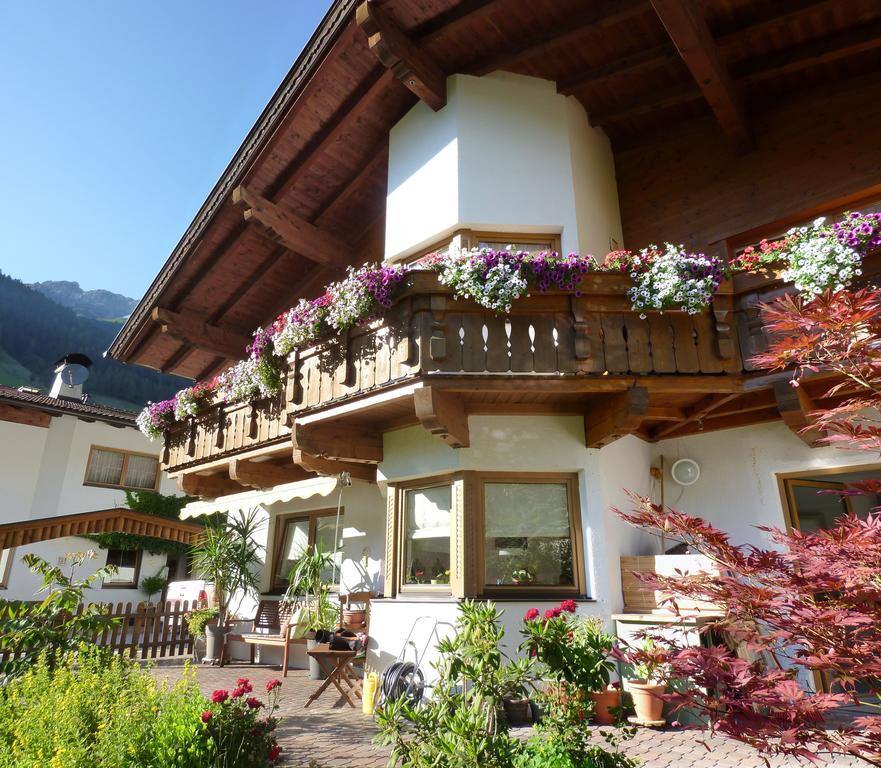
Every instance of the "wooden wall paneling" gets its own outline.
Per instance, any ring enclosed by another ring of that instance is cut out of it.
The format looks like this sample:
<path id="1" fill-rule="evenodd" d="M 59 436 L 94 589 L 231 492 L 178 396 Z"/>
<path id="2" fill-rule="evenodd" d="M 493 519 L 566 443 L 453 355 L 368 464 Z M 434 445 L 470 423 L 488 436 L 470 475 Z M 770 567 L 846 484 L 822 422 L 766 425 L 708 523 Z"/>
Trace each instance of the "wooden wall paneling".
<path id="1" fill-rule="evenodd" d="M 606 369 L 611 373 L 626 373 L 629 368 L 629 361 L 627 355 L 626 340 L 624 334 L 624 317 L 616 313 L 601 313 L 600 318 L 602 330 Z"/>
<path id="2" fill-rule="evenodd" d="M 554 334 L 556 329 L 556 315 L 548 313 L 535 314 L 531 321 L 535 331 L 535 350 L 532 370 L 539 372 L 554 372 L 558 370 L 557 349 L 556 344 L 559 339 L 559 331 L 555 342 Z"/>
<path id="3" fill-rule="evenodd" d="M 487 370 L 487 355 L 484 347 L 483 334 L 484 318 L 482 314 L 474 312 L 463 312 L 462 317 L 462 330 L 464 330 L 462 353 L 462 367 L 464 371 L 481 372 Z"/>
<path id="4" fill-rule="evenodd" d="M 696 373 L 701 371 L 695 339 L 695 329 L 690 316 L 681 312 L 666 313 L 669 318 L 675 341 L 676 370 L 681 373 Z"/>
<path id="5" fill-rule="evenodd" d="M 669 321 L 669 315 L 665 313 L 653 313 L 647 313 L 646 321 L 648 325 L 650 349 L 652 362 L 652 370 L 657 373 L 673 373 L 677 370 L 674 346 L 674 333 Z"/>
<path id="6" fill-rule="evenodd" d="M 510 362 L 507 331 L 506 326 L 506 318 L 491 312 L 486 312 L 484 316 L 484 326 L 486 330 L 486 367 L 489 372 L 505 372 L 510 370 Z"/>
<path id="7" fill-rule="evenodd" d="M 533 324 L 532 316 L 516 314 L 507 317 L 506 321 L 510 323 L 510 335 L 503 344 L 510 353 L 508 369 L 515 372 L 530 372 L 534 370 L 534 361 L 533 342 L 529 334 L 530 328 Z"/>
<path id="8" fill-rule="evenodd" d="M 723 369 L 723 360 L 719 357 L 716 336 L 716 329 L 713 317 L 708 310 L 691 316 L 696 334 L 696 344 L 700 368 L 703 373 L 720 373 Z"/>
<path id="9" fill-rule="evenodd" d="M 649 327 L 647 321 L 639 318 L 635 313 L 630 313 L 624 317 L 624 329 L 626 333 L 627 343 L 626 347 L 629 364 L 629 370 L 633 372 L 648 373 L 652 371 L 652 362 L 650 352 Z"/>

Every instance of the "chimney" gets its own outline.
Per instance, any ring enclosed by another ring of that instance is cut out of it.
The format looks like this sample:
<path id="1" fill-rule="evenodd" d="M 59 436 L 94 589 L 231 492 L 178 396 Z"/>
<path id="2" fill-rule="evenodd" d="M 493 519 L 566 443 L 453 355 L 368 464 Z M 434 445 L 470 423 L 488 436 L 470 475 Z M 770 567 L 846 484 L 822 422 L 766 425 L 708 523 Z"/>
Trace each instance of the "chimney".
<path id="1" fill-rule="evenodd" d="M 50 397 L 69 400 L 82 401 L 83 397 L 82 386 L 88 377 L 92 361 L 85 354 L 73 353 L 67 355 L 55 363 L 54 371 L 56 376 L 49 394 Z"/>

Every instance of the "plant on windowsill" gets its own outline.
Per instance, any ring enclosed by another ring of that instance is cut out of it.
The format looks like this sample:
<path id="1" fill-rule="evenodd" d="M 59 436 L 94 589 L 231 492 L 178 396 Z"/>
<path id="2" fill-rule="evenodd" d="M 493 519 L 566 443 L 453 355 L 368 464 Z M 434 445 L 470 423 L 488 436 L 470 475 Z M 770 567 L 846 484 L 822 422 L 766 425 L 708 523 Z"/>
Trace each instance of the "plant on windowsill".
<path id="1" fill-rule="evenodd" d="M 215 662 L 219 659 L 229 627 L 230 616 L 235 613 L 232 607 L 234 599 L 238 610 L 244 600 L 257 594 L 258 588 L 258 573 L 262 565 L 261 548 L 256 539 L 256 533 L 263 523 L 255 509 L 226 521 L 208 525 L 198 541 L 192 548 L 193 568 L 197 575 L 214 585 L 214 597 L 218 610 L 217 625 L 206 625 L 206 654 L 203 661 Z"/>
<path id="2" fill-rule="evenodd" d="M 535 583 L 537 578 L 533 570 L 532 570 L 527 566 L 517 568 L 512 571 L 512 582 L 516 585 L 527 585 Z"/>
<path id="3" fill-rule="evenodd" d="M 436 585 L 445 585 L 450 583 L 450 573 L 449 569 L 439 573 L 431 580 L 431 584 Z"/>

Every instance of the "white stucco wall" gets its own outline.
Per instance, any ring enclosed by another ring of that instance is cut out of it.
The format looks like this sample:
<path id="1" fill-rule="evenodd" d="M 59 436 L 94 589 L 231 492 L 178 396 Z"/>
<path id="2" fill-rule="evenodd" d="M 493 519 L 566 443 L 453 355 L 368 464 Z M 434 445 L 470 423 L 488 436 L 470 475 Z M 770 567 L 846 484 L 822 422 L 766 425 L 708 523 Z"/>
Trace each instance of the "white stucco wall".
<path id="1" fill-rule="evenodd" d="M 501 72 L 480 78 L 457 74 L 448 78 L 448 104 L 436 113 L 420 101 L 390 132 L 386 237 L 386 258 L 394 261 L 440 240 L 460 227 L 481 231 L 524 233 L 560 233 L 563 252 L 592 252 L 601 256 L 607 251 L 610 237 L 621 243 L 621 228 L 612 152 L 606 135 L 599 129 L 591 127 L 579 101 L 557 94 L 554 82 Z"/>
<path id="2" fill-rule="evenodd" d="M 828 447 L 810 448 L 779 421 L 766 424 L 721 431 L 662 441 L 653 446 L 652 453 L 657 457 L 663 454 L 667 468 L 678 458 L 687 457 L 695 459 L 701 467 L 700 479 L 693 486 L 682 488 L 674 484 L 667 475 L 665 501 L 668 505 L 704 519 L 729 533 L 733 542 L 767 546 L 770 542 L 766 534 L 756 529 L 757 524 L 785 527 L 784 509 L 779 490 L 778 474 L 829 468 L 868 468 L 879 463 L 876 455 L 842 450 Z"/>
<path id="3" fill-rule="evenodd" d="M 125 491 L 83 485 L 91 445 L 159 455 L 159 444 L 150 442 L 134 427 L 118 428 L 100 421 L 85 421 L 70 415 L 53 417 L 48 428 L 29 426 L 0 421 L 0 441 L 7 449 L 0 465 L 0 523 L 94 511 L 125 505 Z M 106 552 L 87 539 L 69 537 L 15 549 L 7 589 L 0 589 L 0 596 L 9 599 L 34 599 L 40 581 L 21 562 L 21 556 L 27 552 L 33 552 L 55 564 L 65 553 L 94 549 L 98 557 L 77 570 L 80 575 L 91 573 L 106 563 Z M 102 589 L 87 590 L 86 601 L 137 602 L 145 598 L 137 588 Z M 154 574 L 165 562 L 165 555 L 156 556 L 144 553 L 140 573 L 141 577 Z M 178 493 L 177 485 L 162 474 L 159 491 L 168 495 Z"/>

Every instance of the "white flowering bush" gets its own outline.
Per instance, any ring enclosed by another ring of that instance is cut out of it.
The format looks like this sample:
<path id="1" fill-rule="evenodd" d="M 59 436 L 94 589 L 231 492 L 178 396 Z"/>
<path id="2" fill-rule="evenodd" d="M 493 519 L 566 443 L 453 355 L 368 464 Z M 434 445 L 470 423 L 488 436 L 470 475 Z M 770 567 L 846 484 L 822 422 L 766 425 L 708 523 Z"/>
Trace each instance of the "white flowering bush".
<path id="1" fill-rule="evenodd" d="M 275 354 L 285 357 L 298 348 L 310 343 L 320 335 L 325 325 L 326 309 L 327 303 L 324 296 L 319 300 L 309 300 L 301 299 L 296 307 L 281 315 L 276 324 L 276 329 L 272 339 L 272 343 Z"/>
<path id="2" fill-rule="evenodd" d="M 271 370 L 271 364 L 267 358 L 258 360 L 251 358 L 238 363 L 217 377 L 217 394 L 225 402 L 235 402 L 270 397 L 278 394 L 281 388 L 281 378 L 279 372 Z"/>
<path id="3" fill-rule="evenodd" d="M 212 402 L 215 392 L 214 382 L 198 382 L 191 387 L 179 391 L 174 398 L 174 415 L 176 420 L 183 420 L 190 416 L 196 416 Z"/>
<path id="4" fill-rule="evenodd" d="M 837 237 L 834 228 L 825 225 L 825 219 L 821 218 L 814 221 L 811 226 L 792 229 L 787 234 L 792 240 L 785 255 L 788 265 L 783 274 L 784 279 L 793 283 L 798 291 L 817 296 L 827 290 L 840 291 L 849 286 L 854 277 L 860 275 L 861 254 L 854 248 L 841 238 Z"/>
<path id="5" fill-rule="evenodd" d="M 480 305 L 497 312 L 509 312 L 513 302 L 527 293 L 527 279 L 523 266 L 526 252 L 498 251 L 476 248 L 471 250 L 449 255 L 431 262 L 431 266 L 437 271 L 440 282 L 452 288 L 458 296 L 474 300 Z"/>
<path id="6" fill-rule="evenodd" d="M 661 249 L 653 245 L 630 257 L 628 267 L 634 284 L 628 294 L 634 309 L 644 317 L 646 311 L 662 311 L 668 309 L 681 309 L 690 314 L 696 314 L 704 310 L 712 301 L 713 296 L 723 278 L 723 265 L 719 259 L 701 254 L 688 253 L 683 246 L 666 243 Z"/>

